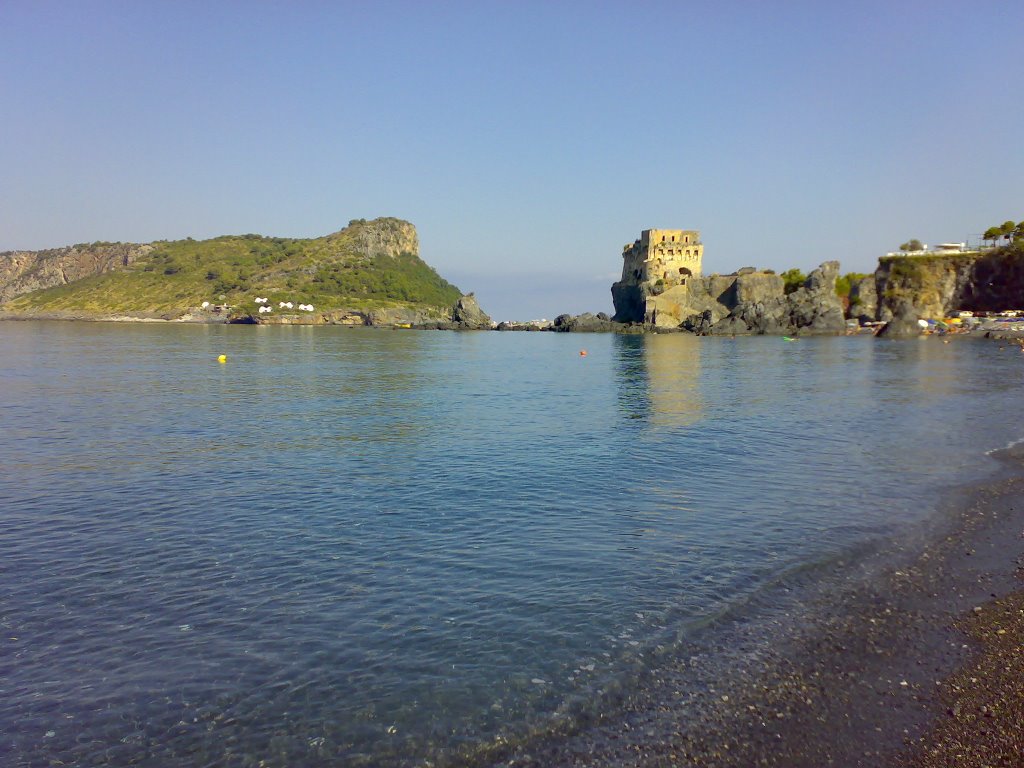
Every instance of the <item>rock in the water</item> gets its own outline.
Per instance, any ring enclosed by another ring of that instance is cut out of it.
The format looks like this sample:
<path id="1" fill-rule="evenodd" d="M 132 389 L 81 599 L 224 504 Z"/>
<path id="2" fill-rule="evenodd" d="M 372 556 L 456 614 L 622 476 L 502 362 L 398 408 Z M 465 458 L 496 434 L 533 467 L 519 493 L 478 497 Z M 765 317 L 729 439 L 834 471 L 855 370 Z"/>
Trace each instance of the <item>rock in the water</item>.
<path id="1" fill-rule="evenodd" d="M 904 300 L 892 305 L 893 317 L 878 333 L 878 337 L 894 339 L 903 338 L 911 338 L 920 336 L 922 329 L 918 323 L 918 317 L 912 302 L 908 300 Z"/>
<path id="2" fill-rule="evenodd" d="M 367 313 L 365 324 L 375 326 L 420 326 L 437 322 L 437 318 L 417 309 L 409 307 L 389 307 L 391 308 L 375 309 Z M 351 321 L 342 324 L 356 324 Z M 360 313 L 348 313 L 351 315 Z"/>
<path id="3" fill-rule="evenodd" d="M 453 310 L 452 322 L 457 328 L 470 330 L 489 329 L 493 326 L 491 319 L 479 306 L 473 293 L 460 297 Z"/>
<path id="4" fill-rule="evenodd" d="M 803 287 L 788 295 L 784 294 L 783 281 L 780 276 L 763 272 L 742 274 L 736 277 L 732 290 L 732 308 L 726 317 L 715 320 L 714 314 L 691 315 L 683 326 L 688 330 L 716 335 L 809 333 L 814 334 L 833 334 L 845 331 L 845 320 L 840 299 L 835 293 L 835 282 L 839 269 L 839 262 L 826 262 L 811 273 Z"/>
<path id="5" fill-rule="evenodd" d="M 790 308 L 790 325 L 803 333 L 820 334 L 842 333 L 845 329 L 845 319 L 840 298 L 836 295 L 835 286 L 840 266 L 838 261 L 829 261 L 822 264 L 809 275 L 804 286 L 798 289 L 787 297 Z"/>
<path id="6" fill-rule="evenodd" d="M 710 309 L 700 313 L 694 314 L 684 320 L 681 326 L 683 330 L 699 335 L 704 335 L 708 333 L 715 322 L 713 313 Z"/>
<path id="7" fill-rule="evenodd" d="M 607 319 L 607 314 L 602 319 L 602 313 L 595 315 L 591 313 L 584 313 L 577 316 L 563 314 L 556 317 L 552 326 L 552 330 L 560 332 L 613 332 L 622 328 L 622 324 Z"/>
<path id="8" fill-rule="evenodd" d="M 751 331 L 745 322 L 739 317 L 734 315 L 730 315 L 714 324 L 710 329 L 708 333 L 711 335 L 750 335 Z"/>

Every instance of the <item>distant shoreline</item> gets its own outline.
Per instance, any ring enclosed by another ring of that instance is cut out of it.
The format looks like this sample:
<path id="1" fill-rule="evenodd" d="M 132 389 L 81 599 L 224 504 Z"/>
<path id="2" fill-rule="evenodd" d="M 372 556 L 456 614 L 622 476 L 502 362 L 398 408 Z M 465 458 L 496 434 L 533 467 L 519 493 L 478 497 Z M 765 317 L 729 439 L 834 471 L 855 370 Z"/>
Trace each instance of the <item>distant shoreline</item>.
<path id="1" fill-rule="evenodd" d="M 81 322 L 148 323 L 182 323 L 205 324 L 226 324 L 225 320 L 220 318 L 208 319 L 197 318 L 192 315 L 185 315 L 177 318 L 161 316 L 156 314 L 132 315 L 123 313 L 104 315 L 94 315 L 82 313 L 68 312 L 26 313 L 0 311 L 0 321 L 58 321 Z"/>
<path id="2" fill-rule="evenodd" d="M 519 333 L 530 332 L 567 332 L 577 334 L 612 333 L 621 334 L 654 334 L 677 333 L 687 335 L 696 335 L 682 329 L 667 329 L 607 321 L 578 325 L 571 322 L 566 326 L 538 325 L 534 321 L 496 323 L 492 328 L 461 328 L 451 323 L 442 322 L 418 325 L 406 323 L 353 323 L 318 321 L 316 316 L 297 315 L 260 323 L 232 322 L 225 317 L 205 312 L 190 312 L 173 317 L 156 313 L 135 314 L 121 313 L 102 315 L 69 311 L 37 313 L 10 312 L 0 310 L 0 321 L 17 322 L 44 321 L 106 323 L 156 323 L 198 325 L 246 325 L 361 328 L 375 328 L 387 330 L 451 330 L 463 332 L 469 330 Z M 987 324 L 971 330 L 948 334 L 948 338 L 984 338 L 1012 342 L 1024 339 L 1024 322 L 1005 323 L 1006 329 L 997 324 Z M 866 335 L 873 330 L 863 326 L 854 333 L 844 335 Z M 769 338 L 778 338 L 779 334 L 762 334 Z M 740 334 L 744 336 L 757 336 L 761 334 Z M 718 338 L 734 338 L 723 335 Z"/>

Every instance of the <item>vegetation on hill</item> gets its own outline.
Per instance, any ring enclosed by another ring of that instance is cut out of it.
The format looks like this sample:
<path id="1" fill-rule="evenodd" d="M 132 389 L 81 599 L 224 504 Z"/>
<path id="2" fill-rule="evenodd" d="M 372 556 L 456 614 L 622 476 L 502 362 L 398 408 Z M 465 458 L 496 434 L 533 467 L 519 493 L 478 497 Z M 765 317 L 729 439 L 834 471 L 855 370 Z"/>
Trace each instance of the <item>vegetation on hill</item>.
<path id="1" fill-rule="evenodd" d="M 836 281 L 836 294 L 841 298 L 849 298 L 853 285 L 869 275 L 865 273 L 850 272 L 840 276 Z"/>
<path id="2" fill-rule="evenodd" d="M 266 297 L 273 307 L 279 301 L 312 304 L 319 310 L 360 309 L 399 305 L 450 307 L 460 298 L 460 291 L 419 258 L 415 229 L 408 223 L 391 217 L 369 221 L 358 219 L 339 232 L 321 238 L 297 239 L 254 235 L 224 236 L 202 241 L 192 239 L 154 242 L 152 250 L 122 269 L 17 297 L 3 307 L 15 311 L 52 311 L 174 313 L 200 306 L 204 301 L 232 306 L 241 311 L 256 311 L 255 297 Z"/>
<path id="3" fill-rule="evenodd" d="M 807 279 L 807 275 L 798 268 L 792 268 L 781 273 L 781 276 L 784 282 L 784 291 L 786 295 L 791 294 L 803 286 Z"/>
<path id="4" fill-rule="evenodd" d="M 781 273 L 784 283 L 784 291 L 786 295 L 792 294 L 806 283 L 808 276 L 798 268 L 792 268 Z M 837 278 L 835 291 L 838 297 L 845 299 L 849 297 L 852 284 L 867 276 L 867 274 L 851 272 Z"/>

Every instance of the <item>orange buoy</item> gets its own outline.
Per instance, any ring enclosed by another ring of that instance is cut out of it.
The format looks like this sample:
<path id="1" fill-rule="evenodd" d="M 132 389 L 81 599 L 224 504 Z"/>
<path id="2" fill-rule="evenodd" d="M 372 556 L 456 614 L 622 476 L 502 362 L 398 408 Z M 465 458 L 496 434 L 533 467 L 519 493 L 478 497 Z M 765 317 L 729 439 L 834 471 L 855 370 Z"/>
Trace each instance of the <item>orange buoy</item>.
<path id="1" fill-rule="evenodd" d="M 579 354 L 581 357 L 585 357 L 587 356 L 587 352 L 585 349 L 581 349 L 583 350 L 580 350 Z"/>

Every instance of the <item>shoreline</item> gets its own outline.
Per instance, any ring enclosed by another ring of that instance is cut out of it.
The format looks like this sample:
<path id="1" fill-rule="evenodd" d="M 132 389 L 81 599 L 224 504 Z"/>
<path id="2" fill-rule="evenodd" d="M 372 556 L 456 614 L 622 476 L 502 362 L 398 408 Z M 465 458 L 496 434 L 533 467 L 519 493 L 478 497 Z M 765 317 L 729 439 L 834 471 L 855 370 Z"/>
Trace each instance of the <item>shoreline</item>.
<path id="1" fill-rule="evenodd" d="M 514 324 L 498 323 L 489 328 L 458 327 L 450 323 L 418 325 L 406 323 L 381 323 L 319 322 L 312 318 L 297 315 L 284 318 L 280 321 L 258 322 L 232 322 L 223 317 L 190 313 L 175 317 L 156 315 L 87 315 L 71 312 L 58 312 L 35 314 L 7 312 L 0 310 L 0 322 L 75 322 L 98 323 L 160 323 L 186 325 L 247 325 L 363 328 L 373 328 L 391 330 L 532 332 L 591 334 L 676 334 L 706 336 L 679 329 L 668 329 L 642 325 L 605 321 L 599 326 L 570 327 L 536 326 L 527 322 Z M 980 328 L 936 337 L 947 341 L 951 338 L 986 339 L 1008 342 L 1018 342 L 1024 338 L 1024 330 L 987 325 Z M 862 327 L 853 333 L 808 334 L 814 336 L 877 335 L 872 328 Z M 746 333 L 736 335 L 754 337 L 787 338 L 777 334 Z M 927 338 L 935 334 L 921 334 L 910 338 Z M 717 338 L 736 338 L 732 335 L 722 335 Z M 798 331 L 796 338 L 803 336 Z"/>
<path id="2" fill-rule="evenodd" d="M 955 489 L 919 538 L 893 542 L 852 573 L 837 595 L 821 591 L 800 610 L 772 619 L 781 631 L 770 648 L 744 649 L 742 621 L 725 633 L 739 645 L 729 651 L 738 663 L 719 678 L 701 669 L 700 655 L 670 661 L 665 669 L 653 670 L 642 689 L 579 730 L 526 743 L 480 762 L 495 767 L 552 766 L 580 768 L 691 766 L 816 768 L 825 765 L 918 768 L 1007 764 L 1006 755 L 1018 758 L 1024 747 L 1024 662 L 1019 650 L 1024 641 L 1024 445 L 1019 443 L 992 453 L 1001 464 L 988 479 Z"/>

